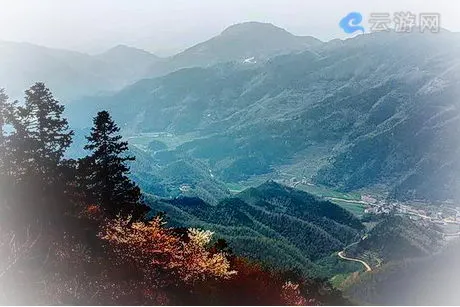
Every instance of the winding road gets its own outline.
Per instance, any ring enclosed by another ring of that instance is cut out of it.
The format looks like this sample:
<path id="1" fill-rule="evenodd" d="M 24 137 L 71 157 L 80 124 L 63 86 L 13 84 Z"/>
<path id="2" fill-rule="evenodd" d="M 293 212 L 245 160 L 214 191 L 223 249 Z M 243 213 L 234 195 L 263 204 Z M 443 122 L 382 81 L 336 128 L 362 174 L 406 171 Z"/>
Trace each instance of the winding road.
<path id="1" fill-rule="evenodd" d="M 362 260 L 354 258 L 350 258 L 344 255 L 346 249 L 354 245 L 358 244 L 361 240 L 351 244 L 346 247 L 342 251 L 338 252 L 338 257 L 344 260 L 358 262 L 360 263 L 366 268 L 366 272 L 368 272 L 372 271 L 372 269 L 369 264 Z M 442 232 L 435 230 L 436 232 L 440 233 L 446 237 L 455 237 L 460 236 L 460 231 L 456 233 L 450 233 L 450 234 Z M 363 237 L 362 240 L 366 239 L 367 235 Z"/>
<path id="2" fill-rule="evenodd" d="M 342 259 L 350 261 L 358 262 L 362 264 L 366 269 L 366 272 L 368 272 L 372 271 L 371 267 L 364 261 L 359 259 L 351 258 L 344 256 L 344 252 L 346 251 L 340 251 L 338 254 L 338 256 Z"/>

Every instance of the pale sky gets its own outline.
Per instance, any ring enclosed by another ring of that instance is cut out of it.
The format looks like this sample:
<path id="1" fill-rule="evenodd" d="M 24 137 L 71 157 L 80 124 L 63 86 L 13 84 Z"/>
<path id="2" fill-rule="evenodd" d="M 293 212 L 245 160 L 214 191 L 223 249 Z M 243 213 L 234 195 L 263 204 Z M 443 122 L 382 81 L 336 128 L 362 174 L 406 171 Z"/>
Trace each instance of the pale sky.
<path id="1" fill-rule="evenodd" d="M 460 33 L 460 0 L 388 0 L 384 1 L 360 0 L 314 0 L 142 0 L 0 0 L 0 40 L 29 42 L 50 47 L 69 49 L 92 53 L 101 52 L 115 45 L 124 44 L 137 47 L 163 55 L 178 51 L 218 34 L 229 25 L 246 21 L 270 22 L 287 30 L 296 35 L 311 35 L 323 40 L 347 37 L 338 26 L 339 20 L 350 12 L 355 10 L 366 16 L 372 13 L 407 11 L 414 13 L 441 13 L 441 27 Z"/>

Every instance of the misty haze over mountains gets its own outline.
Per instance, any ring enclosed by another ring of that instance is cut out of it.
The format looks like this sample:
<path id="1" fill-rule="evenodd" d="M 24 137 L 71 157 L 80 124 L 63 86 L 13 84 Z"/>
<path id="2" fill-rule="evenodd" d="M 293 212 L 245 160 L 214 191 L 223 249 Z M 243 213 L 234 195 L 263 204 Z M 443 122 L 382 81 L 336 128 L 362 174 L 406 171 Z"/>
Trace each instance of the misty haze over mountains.
<path id="1" fill-rule="evenodd" d="M 256 22 L 231 25 L 220 34 L 170 57 L 161 57 L 141 49 L 119 45 L 97 55 L 48 48 L 25 43 L 0 42 L 0 84 L 12 98 L 22 98 L 24 89 L 37 81 L 44 82 L 65 106 L 65 114 L 75 134 L 67 156 L 76 159 L 85 155 L 85 137 L 94 131 L 92 118 L 101 110 L 106 110 L 118 125 L 135 161 L 129 162 L 131 179 L 139 185 L 151 218 L 158 213 L 182 236 L 185 228 L 208 229 L 229 243 L 222 248 L 275 270 L 285 270 L 294 276 L 325 279 L 358 303 L 414 302 L 410 294 L 387 298 L 394 289 L 391 280 L 408 281 L 415 270 L 419 276 L 428 276 L 439 264 L 421 267 L 429 259 L 451 262 L 458 247 L 453 246 L 447 255 L 439 255 L 446 241 L 444 209 L 454 211 L 450 236 L 460 234 L 458 225 L 460 189 L 460 34 L 443 30 L 439 33 L 396 33 L 391 31 L 361 35 L 348 39 L 324 42 L 312 36 L 297 36 L 273 24 Z M 405 205 L 414 203 L 415 212 L 409 219 Z M 435 217 L 424 211 L 429 206 L 434 208 L 438 224 L 431 222 Z M 414 289 L 429 287 L 432 283 L 420 281 Z M 94 142 L 102 136 L 94 133 Z"/>
<path id="2" fill-rule="evenodd" d="M 326 152 L 313 170 L 309 169 L 302 174 L 318 182 L 348 191 L 378 185 L 385 185 L 385 190 L 396 198 L 458 199 L 457 187 L 460 183 L 455 176 L 460 170 L 455 157 L 460 147 L 448 137 L 457 133 L 458 122 L 457 105 L 459 37 L 457 33 L 444 32 L 436 35 L 381 33 L 366 35 L 343 41 L 338 40 L 325 43 L 312 37 L 299 37 L 271 24 L 251 22 L 229 27 L 219 35 L 169 58 L 161 58 L 142 50 L 121 45 L 95 56 L 31 45 L 4 42 L 0 44 L 0 81 L 13 97 L 20 97 L 21 90 L 35 80 L 45 81 L 68 104 L 72 122 L 77 124 L 102 108 L 109 109 L 130 133 L 167 131 L 177 134 L 198 133 L 200 138 L 181 145 L 175 152 L 188 152 L 192 157 L 206 160 L 210 167 L 225 181 L 238 181 L 254 175 L 274 172 L 278 165 L 295 164 L 302 168 L 303 161 L 313 160 L 305 151 L 314 153 L 316 149 Z M 206 149 L 223 140 L 238 151 L 216 152 Z M 246 163 L 253 167 L 240 169 Z M 87 97 L 104 94 L 99 98 Z"/>
<path id="3" fill-rule="evenodd" d="M 106 91 L 116 91 L 141 79 L 163 75 L 182 68 L 201 66 L 209 66 L 214 64 L 236 60 L 243 60 L 250 57 L 265 59 L 275 55 L 304 50 L 322 42 L 312 37 L 297 37 L 282 29 L 269 24 L 251 22 L 240 25 L 230 27 L 220 35 L 169 58 L 160 58 L 146 51 L 131 47 L 119 45 L 101 54 L 93 55 L 64 50 L 53 49 L 24 43 L 0 42 L 0 57 L 2 68 L 0 72 L 0 83 L 8 88 L 12 97 L 18 97 L 23 88 L 35 80 L 43 80 L 56 90 L 57 95 L 63 99 L 68 100 L 83 96 L 97 94 Z"/>
<path id="4" fill-rule="evenodd" d="M 0 84 L 9 90 L 9 96 L 16 98 L 22 97 L 23 89 L 37 80 L 46 81 L 51 87 L 56 88 L 56 92 L 59 98 L 66 100 L 92 94 L 120 89 L 144 77 L 148 66 L 159 60 L 159 58 L 145 51 L 125 46 L 117 46 L 102 54 L 92 56 L 77 52 L 54 49 L 24 43 L 0 42 Z"/>
<path id="5" fill-rule="evenodd" d="M 0 81 L 13 97 L 20 97 L 20 91 L 35 79 L 45 81 L 67 104 L 71 122 L 79 129 L 90 125 L 89 117 L 100 109 L 108 109 L 122 125 L 127 136 L 140 133 L 168 132 L 177 135 L 196 135 L 174 148 L 165 148 L 162 153 L 199 160 L 225 182 L 238 182 L 260 175 L 275 174 L 286 165 L 296 166 L 298 176 L 345 191 L 376 188 L 390 197 L 402 200 L 421 199 L 441 201 L 460 198 L 458 193 L 460 166 L 456 158 L 460 148 L 454 137 L 458 131 L 459 34 L 446 31 L 438 34 L 375 33 L 346 40 L 335 40 L 325 43 L 312 37 L 296 36 L 272 24 L 249 22 L 231 26 L 219 35 L 169 58 L 161 58 L 142 50 L 121 45 L 95 56 L 69 51 L 50 49 L 33 45 L 4 42 L 0 44 Z"/>

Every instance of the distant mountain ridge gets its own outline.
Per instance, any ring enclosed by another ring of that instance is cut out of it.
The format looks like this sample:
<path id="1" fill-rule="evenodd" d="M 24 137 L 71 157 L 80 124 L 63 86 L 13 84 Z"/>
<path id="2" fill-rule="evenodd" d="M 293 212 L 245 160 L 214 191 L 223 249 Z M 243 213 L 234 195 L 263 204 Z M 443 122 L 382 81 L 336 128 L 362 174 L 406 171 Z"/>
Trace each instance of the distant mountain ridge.
<path id="1" fill-rule="evenodd" d="M 207 67 L 219 63 L 234 61 L 242 62 L 246 59 L 254 58 L 255 61 L 266 60 L 274 56 L 294 52 L 304 51 L 323 43 L 319 40 L 310 36 L 296 36 L 281 28 L 269 23 L 251 22 L 246 22 L 233 25 L 225 29 L 221 34 L 187 49 L 186 50 L 163 61 L 152 65 L 150 72 L 151 77 L 164 75 L 182 68 L 199 67 Z"/>
<path id="2" fill-rule="evenodd" d="M 37 81 L 44 82 L 55 92 L 57 97 L 63 100 L 74 99 L 78 97 L 119 90 L 128 85 L 144 77 L 147 67 L 160 59 L 156 56 L 145 51 L 125 46 L 120 46 L 110 50 L 103 54 L 94 56 L 78 52 L 44 47 L 26 43 L 0 42 L 0 87 L 6 88 L 10 96 L 14 98 L 22 97 L 24 89 Z"/>
<path id="3" fill-rule="evenodd" d="M 96 58 L 108 63 L 117 64 L 125 69 L 127 73 L 133 72 L 131 78 L 139 78 L 143 76 L 144 71 L 146 67 L 156 62 L 161 60 L 161 58 L 153 54 L 142 49 L 135 48 L 124 45 L 118 45 L 100 54 L 93 56 Z M 137 72 L 137 75 L 133 74 Z"/>
<path id="4" fill-rule="evenodd" d="M 157 76 L 161 76 L 184 68 L 195 67 L 207 67 L 215 64 L 236 61 L 242 62 L 247 59 L 256 62 L 260 60 L 265 60 L 276 55 L 305 50 L 322 42 L 314 38 L 297 36 L 271 24 L 250 22 L 231 26 L 217 36 L 196 45 L 176 55 L 166 58 L 160 58 L 144 50 L 123 45 L 119 45 L 100 54 L 92 55 L 77 52 L 43 47 L 25 43 L 0 42 L 0 86 L 8 89 L 10 96 L 17 98 L 22 96 L 22 91 L 33 83 L 38 81 L 45 82 L 62 100 L 71 100 L 87 96 L 103 94 L 117 91 L 142 79 Z"/>

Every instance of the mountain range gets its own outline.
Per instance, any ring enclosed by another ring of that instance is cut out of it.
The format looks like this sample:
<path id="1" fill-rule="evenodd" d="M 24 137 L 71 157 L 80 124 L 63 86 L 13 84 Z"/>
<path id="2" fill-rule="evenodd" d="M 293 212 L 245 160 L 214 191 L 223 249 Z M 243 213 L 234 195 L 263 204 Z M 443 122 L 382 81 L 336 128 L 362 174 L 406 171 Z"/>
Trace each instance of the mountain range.
<path id="1" fill-rule="evenodd" d="M 160 59 L 154 55 L 135 48 L 124 46 L 118 46 L 102 54 L 92 55 L 71 51 L 47 48 L 26 43 L 0 42 L 0 87 L 8 88 L 8 93 L 13 99 L 22 97 L 24 89 L 38 81 L 44 82 L 55 91 L 57 97 L 64 100 L 105 92 L 116 91 L 141 79 L 146 74 L 146 68 Z"/>
<path id="2" fill-rule="evenodd" d="M 286 167 L 296 176 L 343 191 L 374 190 L 388 197 L 404 200 L 419 199 L 440 201 L 460 198 L 458 190 L 460 167 L 457 157 L 460 150 L 460 142 L 455 141 L 460 125 L 459 100 L 460 62 L 459 58 L 460 38 L 457 33 L 443 32 L 435 34 L 385 32 L 359 36 L 348 40 L 314 44 L 303 51 L 271 57 L 262 62 L 252 63 L 237 61 L 222 63 L 209 67 L 197 67 L 179 70 L 162 77 L 142 80 L 115 94 L 83 99 L 68 106 L 76 127 L 90 124 L 81 120 L 101 108 L 108 109 L 129 134 L 146 134 L 163 130 L 177 135 L 193 135 L 189 140 L 170 150 L 170 154 L 190 156 L 203 162 L 221 181 L 237 183 L 261 175 L 275 176 Z M 237 27 L 224 32 L 221 36 L 240 33 Z"/>
<path id="3" fill-rule="evenodd" d="M 296 36 L 283 29 L 268 23 L 252 22 L 247 22 L 228 27 L 219 35 L 189 48 L 184 51 L 162 61 L 155 63 L 150 67 L 149 72 L 151 77 L 165 75 L 183 68 L 200 67 L 208 67 L 219 63 L 232 62 L 255 63 L 266 60 L 274 56 L 278 55 L 304 51 L 315 46 L 322 44 L 320 40 L 310 36 Z"/>
<path id="4" fill-rule="evenodd" d="M 53 89 L 58 97 L 64 100 L 71 100 L 85 96 L 114 92 L 144 78 L 165 75 L 182 68 L 202 66 L 206 67 L 217 63 L 233 61 L 248 61 L 252 63 L 263 60 L 275 55 L 300 51 L 322 43 L 317 39 L 307 36 L 296 36 L 274 25 L 254 22 L 249 22 L 229 27 L 219 35 L 205 42 L 196 45 L 176 55 L 166 58 L 160 58 L 146 51 L 123 45 L 119 45 L 100 54 L 90 55 L 78 52 L 48 48 L 26 43 L 0 42 L 0 86 L 8 89 L 11 97 L 16 98 L 22 97 L 22 91 L 33 83 L 39 81 L 44 82 Z"/>

